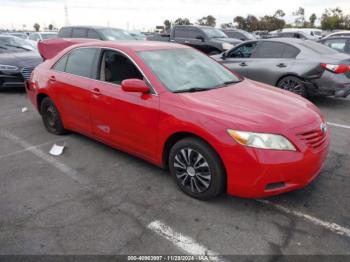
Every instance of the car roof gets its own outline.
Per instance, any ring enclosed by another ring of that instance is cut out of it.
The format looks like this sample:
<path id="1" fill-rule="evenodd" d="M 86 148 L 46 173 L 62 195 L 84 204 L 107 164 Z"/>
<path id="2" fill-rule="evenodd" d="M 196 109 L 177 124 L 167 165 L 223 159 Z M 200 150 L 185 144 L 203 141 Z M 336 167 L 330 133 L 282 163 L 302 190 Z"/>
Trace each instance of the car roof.
<path id="1" fill-rule="evenodd" d="M 105 26 L 92 26 L 84 25 L 80 26 L 79 25 L 75 26 L 65 26 L 60 29 L 67 28 L 80 28 L 93 29 L 97 30 L 102 29 L 115 29 L 122 30 L 118 28 L 114 28 Z"/>
<path id="2" fill-rule="evenodd" d="M 93 46 L 109 48 L 114 48 L 126 51 L 132 51 L 136 52 L 141 51 L 162 50 L 179 49 L 187 49 L 191 48 L 187 46 L 174 43 L 161 42 L 153 41 L 138 41 L 137 40 L 133 41 L 84 41 L 84 43 L 78 45 L 81 46 Z"/>

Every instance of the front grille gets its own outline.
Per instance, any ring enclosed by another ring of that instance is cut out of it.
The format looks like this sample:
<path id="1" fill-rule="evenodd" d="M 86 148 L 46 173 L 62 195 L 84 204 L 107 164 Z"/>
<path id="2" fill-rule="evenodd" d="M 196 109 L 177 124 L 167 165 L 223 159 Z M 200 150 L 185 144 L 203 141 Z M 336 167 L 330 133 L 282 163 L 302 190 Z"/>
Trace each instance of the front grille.
<path id="1" fill-rule="evenodd" d="M 24 79 L 25 80 L 29 80 L 32 72 L 34 68 L 32 67 L 26 67 L 24 68 L 23 68 L 21 72 Z"/>
<path id="2" fill-rule="evenodd" d="M 320 129 L 321 130 L 316 130 L 304 133 L 298 135 L 301 140 L 305 141 L 305 143 L 314 149 L 317 149 L 321 147 L 325 142 L 327 138 L 326 132 L 324 132 Z"/>

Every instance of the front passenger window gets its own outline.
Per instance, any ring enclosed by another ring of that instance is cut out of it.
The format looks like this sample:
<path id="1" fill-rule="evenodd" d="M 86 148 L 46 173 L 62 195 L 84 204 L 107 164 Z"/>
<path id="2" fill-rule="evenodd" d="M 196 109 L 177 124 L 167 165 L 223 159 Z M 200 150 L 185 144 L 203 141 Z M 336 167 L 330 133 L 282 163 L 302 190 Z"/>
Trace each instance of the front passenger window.
<path id="1" fill-rule="evenodd" d="M 123 80 L 130 79 L 143 79 L 143 75 L 141 73 L 138 69 L 129 58 L 120 53 L 113 51 L 108 50 L 104 52 L 101 63 L 100 76 L 100 80 L 103 81 L 112 83 L 120 85 Z"/>
<path id="2" fill-rule="evenodd" d="M 228 56 L 230 58 L 247 58 L 251 57 L 251 56 L 257 45 L 257 43 L 255 42 L 251 43 L 248 43 L 241 46 L 231 51 Z"/>

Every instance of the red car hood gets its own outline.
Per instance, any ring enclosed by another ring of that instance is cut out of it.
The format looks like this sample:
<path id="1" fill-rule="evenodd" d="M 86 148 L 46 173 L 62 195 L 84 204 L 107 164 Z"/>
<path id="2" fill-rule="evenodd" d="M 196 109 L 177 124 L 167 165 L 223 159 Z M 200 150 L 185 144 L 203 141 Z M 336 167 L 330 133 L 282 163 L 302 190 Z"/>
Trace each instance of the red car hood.
<path id="1" fill-rule="evenodd" d="M 322 117 L 319 110 L 310 102 L 303 98 L 289 92 L 285 91 L 260 83 L 249 80 L 245 80 L 241 82 L 224 88 L 215 89 L 208 91 L 189 93 L 182 93 L 181 98 L 188 108 L 213 117 L 224 122 L 233 128 L 249 131 L 261 132 L 280 133 L 284 130 L 298 127 L 313 123 L 317 120 L 322 122 Z"/>

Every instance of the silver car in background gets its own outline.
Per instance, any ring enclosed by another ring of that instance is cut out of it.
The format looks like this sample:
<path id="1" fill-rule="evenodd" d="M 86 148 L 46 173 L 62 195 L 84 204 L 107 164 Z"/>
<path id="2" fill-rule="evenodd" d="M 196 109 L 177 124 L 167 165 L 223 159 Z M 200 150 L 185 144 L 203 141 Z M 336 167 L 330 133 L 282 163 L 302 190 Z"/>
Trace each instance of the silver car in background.
<path id="1" fill-rule="evenodd" d="M 347 97 L 350 93 L 350 56 L 346 54 L 340 53 L 328 47 L 313 41 L 288 38 L 278 38 L 274 39 L 268 39 L 245 42 L 230 50 L 220 55 L 213 56 L 213 58 L 225 65 L 225 66 L 247 78 L 272 85 L 298 94 L 305 97 L 309 95 L 323 95 L 341 97 Z"/>

